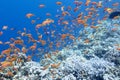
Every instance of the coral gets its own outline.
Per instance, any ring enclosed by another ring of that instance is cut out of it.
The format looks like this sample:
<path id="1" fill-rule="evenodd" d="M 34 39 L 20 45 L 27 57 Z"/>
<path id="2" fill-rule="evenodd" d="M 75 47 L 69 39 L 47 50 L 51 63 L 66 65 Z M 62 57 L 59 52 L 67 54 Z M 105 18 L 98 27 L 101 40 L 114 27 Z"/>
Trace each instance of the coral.
<path id="1" fill-rule="evenodd" d="M 77 79 L 75 80 L 83 80 L 81 79 L 90 80 L 105 80 L 104 77 L 104 76 L 108 74 L 109 76 L 107 77 L 111 78 L 112 75 L 112 79 L 115 79 L 117 75 L 116 76 L 112 73 L 115 73 L 112 71 L 116 71 L 116 69 L 113 63 L 111 63 L 102 59 L 96 58 L 92 58 L 89 60 L 88 60 L 81 56 L 77 56 L 75 55 L 73 56 L 72 56 L 66 59 L 63 63 L 63 66 L 62 64 L 60 71 L 61 69 L 64 74 L 65 75 L 69 78 L 71 77 L 67 76 L 71 74 Z"/>
<path id="2" fill-rule="evenodd" d="M 13 58 L 7 61 L 12 61 L 12 65 L 9 66 L 1 69 L 2 66 L 0 64 L 0 70 L 2 70 L 0 73 L 0 79 L 7 80 L 32 80 L 120 80 L 120 27 L 119 22 L 120 24 L 120 18 L 118 19 L 117 19 L 101 21 L 101 22 L 102 23 L 95 25 L 99 27 L 95 29 L 88 27 L 83 30 L 85 31 L 80 31 L 80 35 L 81 39 L 76 39 L 74 42 L 75 44 L 68 45 L 67 47 L 58 52 L 54 52 L 56 53 L 54 54 L 51 52 L 49 56 L 47 56 L 39 62 L 35 62 L 31 60 L 28 60 L 27 56 L 23 53 L 18 53 L 18 56 L 10 55 L 14 57 Z"/>

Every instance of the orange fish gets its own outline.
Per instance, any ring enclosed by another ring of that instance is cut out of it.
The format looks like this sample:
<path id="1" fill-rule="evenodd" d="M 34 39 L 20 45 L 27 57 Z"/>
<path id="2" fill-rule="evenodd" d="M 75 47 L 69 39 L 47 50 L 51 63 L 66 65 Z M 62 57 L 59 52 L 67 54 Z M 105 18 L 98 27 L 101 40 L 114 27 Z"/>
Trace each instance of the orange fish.
<path id="1" fill-rule="evenodd" d="M 85 24 L 87 22 L 85 20 L 77 19 L 77 23 L 80 24 Z"/>
<path id="2" fill-rule="evenodd" d="M 19 63 L 23 62 L 23 60 L 19 58 L 18 57 L 17 63 Z"/>
<path id="3" fill-rule="evenodd" d="M 92 5 L 97 5 L 97 2 L 91 2 Z"/>
<path id="4" fill-rule="evenodd" d="M 31 13 L 29 13 L 27 14 L 26 15 L 27 18 L 30 18 L 35 15 Z"/>
<path id="5" fill-rule="evenodd" d="M 36 49 L 37 45 L 35 44 L 34 44 L 28 49 L 35 50 Z"/>
<path id="6" fill-rule="evenodd" d="M 120 51 L 120 47 L 119 47 L 116 49 Z"/>
<path id="7" fill-rule="evenodd" d="M 17 57 L 14 57 L 10 59 L 10 62 L 16 61 L 17 59 Z"/>
<path id="8" fill-rule="evenodd" d="M 70 23 L 67 21 L 63 21 L 62 24 L 67 25 Z"/>
<path id="9" fill-rule="evenodd" d="M 39 34 L 38 39 L 42 39 L 42 37 L 44 36 L 40 35 Z"/>
<path id="10" fill-rule="evenodd" d="M 65 11 L 63 11 L 62 14 L 62 16 L 70 15 L 69 12 Z M 63 19 L 62 17 L 61 19 Z"/>
<path id="11" fill-rule="evenodd" d="M 117 3 L 112 4 L 112 6 L 119 6 L 120 3 L 116 2 Z"/>
<path id="12" fill-rule="evenodd" d="M 45 40 L 39 40 L 39 43 L 40 41 L 43 46 L 47 43 L 46 42 Z"/>
<path id="13" fill-rule="evenodd" d="M 99 1 L 97 5 L 97 9 L 98 8 L 102 7 L 102 1 Z"/>
<path id="14" fill-rule="evenodd" d="M 58 68 L 59 67 L 61 63 L 57 63 L 59 64 L 51 64 L 51 67 L 54 68 Z"/>
<path id="15" fill-rule="evenodd" d="M 19 51 L 20 53 L 20 49 L 19 48 L 15 48 L 13 51 L 13 53 L 16 55 Z"/>
<path id="16" fill-rule="evenodd" d="M 31 24 L 33 24 L 37 21 L 35 20 L 33 20 L 32 19 Z"/>
<path id="17" fill-rule="evenodd" d="M 98 28 L 98 26 L 91 26 L 91 28 L 95 28 L 94 29 Z"/>
<path id="18" fill-rule="evenodd" d="M 69 38 L 73 40 L 76 38 L 72 35 L 70 35 Z"/>
<path id="19" fill-rule="evenodd" d="M 24 41 L 20 39 L 16 40 L 15 39 L 14 44 L 21 44 L 22 45 Z"/>
<path id="20" fill-rule="evenodd" d="M 73 11 L 76 12 L 80 9 L 77 7 L 76 8 L 75 7 Z"/>
<path id="21" fill-rule="evenodd" d="M 46 20 L 42 22 L 42 25 L 45 26 L 51 24 L 49 23 L 54 23 L 54 20 L 50 19 L 46 19 Z"/>
<path id="22" fill-rule="evenodd" d="M 48 65 L 44 66 L 43 66 L 42 70 L 45 70 L 50 66 Z"/>
<path id="23" fill-rule="evenodd" d="M 48 52 L 47 55 L 46 53 L 44 57 L 47 58 L 51 58 L 51 56 Z"/>
<path id="24" fill-rule="evenodd" d="M 28 61 L 31 61 L 32 56 L 31 58 L 30 54 L 27 58 Z"/>
<path id="25" fill-rule="evenodd" d="M 11 51 L 11 49 L 9 48 L 5 50 L 3 50 L 1 54 L 5 55 L 3 54 L 8 55 L 9 55 Z"/>
<path id="26" fill-rule="evenodd" d="M 78 15 L 78 19 L 81 19 L 83 14 L 83 12 L 82 12 Z"/>
<path id="27" fill-rule="evenodd" d="M 91 0 L 86 0 L 85 6 L 88 6 L 90 4 Z"/>
<path id="28" fill-rule="evenodd" d="M 89 43 L 90 41 L 91 40 L 87 39 L 83 42 L 85 43 Z"/>
<path id="29" fill-rule="evenodd" d="M 113 9 L 111 8 L 106 8 L 103 10 L 109 13 L 112 13 L 113 11 Z"/>
<path id="30" fill-rule="evenodd" d="M 42 27 L 42 24 L 37 24 L 36 27 L 36 29 L 40 29 L 38 28 Z"/>
<path id="31" fill-rule="evenodd" d="M 4 57 L 5 56 L 1 54 L 0 57 L 0 59 Z"/>
<path id="32" fill-rule="evenodd" d="M 83 5 L 81 4 L 84 2 L 76 1 L 78 0 L 74 1 L 74 4 L 77 6 Z"/>
<path id="33" fill-rule="evenodd" d="M 3 68 L 4 68 L 8 67 L 13 66 L 12 62 L 4 61 L 5 62 L 1 62 L 2 69 Z"/>
<path id="34" fill-rule="evenodd" d="M 15 45 L 13 44 L 9 44 L 9 45 L 11 48 L 15 48 Z"/>
<path id="35" fill-rule="evenodd" d="M 60 47 L 61 43 L 59 42 L 57 42 L 56 45 L 56 47 Z"/>
<path id="36" fill-rule="evenodd" d="M 89 8 L 87 9 L 91 11 L 95 11 L 97 10 L 93 7 L 89 7 L 91 8 Z"/>
<path id="37" fill-rule="evenodd" d="M 50 48 L 54 47 L 53 46 L 53 42 L 50 42 L 49 47 Z"/>
<path id="38" fill-rule="evenodd" d="M 0 30 L 0 37 L 3 33 L 2 30 L 1 32 Z"/>
<path id="39" fill-rule="evenodd" d="M 72 10 L 72 8 L 73 7 L 69 6 L 68 5 L 67 10 Z"/>
<path id="40" fill-rule="evenodd" d="M 67 34 L 62 34 L 61 37 L 62 41 L 63 40 L 69 35 Z"/>
<path id="41" fill-rule="evenodd" d="M 15 75 L 10 71 L 8 71 L 6 75 L 12 77 Z"/>
<path id="42" fill-rule="evenodd" d="M 63 2 L 58 2 L 60 1 L 56 2 L 57 5 L 61 5 L 62 3 Z"/>

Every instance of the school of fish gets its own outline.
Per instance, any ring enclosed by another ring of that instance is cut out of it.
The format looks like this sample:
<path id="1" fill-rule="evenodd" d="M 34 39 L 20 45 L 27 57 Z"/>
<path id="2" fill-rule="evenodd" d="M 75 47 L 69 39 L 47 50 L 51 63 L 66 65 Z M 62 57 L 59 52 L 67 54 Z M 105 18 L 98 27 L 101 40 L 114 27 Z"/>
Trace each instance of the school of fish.
<path id="1" fill-rule="evenodd" d="M 108 19 L 109 14 L 115 11 L 119 7 L 120 3 L 118 2 L 113 3 L 111 6 L 112 7 L 104 6 L 104 3 L 107 3 L 106 4 L 111 2 L 111 0 L 100 0 L 96 1 L 92 0 L 85 0 L 85 2 L 81 0 L 74 0 L 73 3 L 74 7 L 70 5 L 69 6 L 65 6 L 64 3 L 59 1 L 55 2 L 56 6 L 57 6 L 60 8 L 57 10 L 58 14 L 54 15 L 57 20 L 55 20 L 51 18 L 52 14 L 48 12 L 46 15 L 47 18 L 40 23 L 37 23 L 37 20 L 40 20 L 39 15 L 36 19 L 32 19 L 37 16 L 33 13 L 28 13 L 24 16 L 27 18 L 30 20 L 31 20 L 31 25 L 35 25 L 34 29 L 36 34 L 37 38 L 33 35 L 33 33 L 29 31 L 30 30 L 25 27 L 24 26 L 23 31 L 19 31 L 16 33 L 20 36 L 16 37 L 11 37 L 10 40 L 5 42 L 1 40 L 0 43 L 0 45 L 7 46 L 8 46 L 8 48 L 1 51 L 0 52 L 0 59 L 4 59 L 4 61 L 1 61 L 0 64 L 0 72 L 2 72 L 5 68 L 13 66 L 14 70 L 17 70 L 14 66 L 13 62 L 17 60 L 18 63 L 20 63 L 24 61 L 25 60 L 19 59 L 18 58 L 18 53 L 23 52 L 21 53 L 28 54 L 27 59 L 27 61 L 30 61 L 34 56 L 42 59 L 43 58 L 50 58 L 51 60 L 51 54 L 48 53 L 50 52 L 51 50 L 54 56 L 59 52 L 59 50 L 69 44 L 75 44 L 74 41 L 76 39 L 82 39 L 82 37 L 75 35 L 78 33 L 77 30 L 86 29 L 84 28 L 89 27 L 95 29 L 99 28 L 99 26 L 95 26 L 96 24 L 101 22 L 101 20 L 105 20 Z M 53 68 L 55 68 L 59 67 L 60 63 L 59 61 L 59 63 L 55 63 L 50 65 L 44 66 L 43 70 L 44 70 L 50 66 Z M 3 26 L 1 31 L 0 32 L 0 36 L 4 35 L 4 31 L 7 31 L 9 28 L 9 25 L 4 25 L 6 26 Z M 37 5 L 40 9 L 48 6 L 46 5 L 41 3 L 40 5 Z M 9 71 L 5 74 L 9 76 L 14 76 L 14 74 L 10 71 Z M 83 39 L 85 44 L 90 43 L 90 40 L 88 39 Z M 102 15 L 98 12 L 101 10 L 102 14 L 104 14 L 104 16 L 100 16 Z M 120 50 L 120 47 L 117 47 L 117 50 Z M 82 11 L 82 7 L 85 7 L 84 11 L 83 9 Z M 113 32 L 117 30 L 113 28 Z M 10 29 L 10 30 L 13 30 L 15 29 L 13 28 Z M 87 31 L 84 32 L 87 34 Z M 117 17 L 113 18 L 116 19 Z M 43 30 L 43 32 L 40 31 Z M 94 38 L 94 36 L 91 37 Z M 40 56 L 43 55 L 45 56 Z M 29 43 L 29 47 L 28 45 Z"/>

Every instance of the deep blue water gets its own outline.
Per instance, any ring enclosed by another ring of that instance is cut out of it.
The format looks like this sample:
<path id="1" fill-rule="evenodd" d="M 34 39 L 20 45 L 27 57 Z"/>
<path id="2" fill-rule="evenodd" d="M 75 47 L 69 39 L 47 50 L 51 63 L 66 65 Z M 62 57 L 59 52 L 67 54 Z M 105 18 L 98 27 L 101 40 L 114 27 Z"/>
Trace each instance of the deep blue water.
<path id="1" fill-rule="evenodd" d="M 62 33 L 61 31 L 61 27 L 58 25 L 57 24 L 57 18 L 56 20 L 55 15 L 61 13 L 56 11 L 61 8 L 59 7 L 61 6 L 57 6 L 56 3 L 57 0 L 1 0 L 0 3 L 0 31 L 2 30 L 2 26 L 6 25 L 8 26 L 8 30 L 4 30 L 2 36 L 0 36 L 0 40 L 4 42 L 6 41 L 10 41 L 9 40 L 12 36 L 13 38 L 18 36 L 20 35 L 16 34 L 20 29 L 22 31 L 24 27 L 28 30 L 29 30 L 36 39 L 37 35 L 35 31 L 35 25 L 37 24 L 33 24 L 32 26 L 31 21 L 33 19 L 36 19 L 38 16 L 40 19 L 41 20 L 36 22 L 36 23 L 40 23 L 41 22 L 47 18 L 50 18 L 56 21 L 55 22 L 54 24 L 58 26 L 58 28 L 57 29 L 51 28 L 48 30 L 56 30 L 56 34 L 61 33 Z M 67 6 L 69 5 L 73 8 L 75 8 L 75 5 L 73 3 L 74 0 L 59 0 L 60 1 L 63 3 L 63 6 Z M 110 5 L 114 2 L 118 2 L 118 0 L 115 0 L 109 3 L 104 3 L 103 7 L 113 7 Z M 36 16 L 30 19 L 28 19 L 24 16 L 28 13 L 32 13 Z M 5 45 L 0 45 L 0 52 L 5 49 L 9 47 Z M 100 19 L 104 16 L 104 15 L 102 10 L 100 8 L 99 14 L 101 15 L 97 18 Z M 77 36 L 80 29 L 75 29 L 74 33 L 72 33 L 76 36 Z M 81 12 L 85 12 L 84 11 L 86 7 L 83 6 L 81 10 L 82 11 L 78 11 L 78 13 Z M 45 13 L 51 13 L 51 16 L 50 17 L 46 17 Z M 43 8 L 39 8 L 40 3 L 41 4 L 43 4 L 46 6 Z M 49 45 L 47 45 L 41 48 L 48 50 L 47 49 L 49 48 L 45 48 Z M 77 13 L 70 12 L 73 13 L 73 16 L 77 16 Z M 10 28 L 14 28 L 14 31 L 10 30 Z M 44 33 L 44 31 L 42 30 L 39 31 L 42 33 Z M 50 35 L 46 36 L 45 34 L 44 39 Z M 80 0 L 83 2 L 85 2 L 85 0 Z M 95 0 L 93 1 L 97 1 L 99 0 Z M 53 40 L 54 42 L 54 39 L 50 39 Z M 102 0 L 104 1 L 106 0 Z M 70 24 L 72 24 L 71 22 Z"/>

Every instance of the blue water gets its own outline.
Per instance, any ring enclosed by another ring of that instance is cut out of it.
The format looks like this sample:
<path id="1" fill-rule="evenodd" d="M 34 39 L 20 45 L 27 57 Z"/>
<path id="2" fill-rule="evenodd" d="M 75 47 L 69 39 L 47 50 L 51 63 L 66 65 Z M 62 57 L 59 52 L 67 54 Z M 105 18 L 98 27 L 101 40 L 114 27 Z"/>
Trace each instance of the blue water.
<path id="1" fill-rule="evenodd" d="M 21 31 L 23 31 L 23 28 L 25 28 L 30 31 L 31 34 L 32 32 L 33 37 L 36 38 L 37 38 L 37 35 L 35 31 L 35 25 L 38 23 L 40 23 L 47 18 L 50 18 L 56 21 L 55 22 L 54 24 L 58 27 L 55 30 L 53 26 L 47 30 L 54 30 L 56 31 L 56 34 L 67 33 L 67 32 L 68 31 L 64 32 L 61 31 L 62 27 L 63 26 L 58 25 L 57 22 L 57 20 L 59 19 L 55 18 L 55 15 L 59 14 L 62 12 L 57 12 L 57 10 L 60 10 L 60 6 L 56 5 L 56 1 L 59 1 L 57 0 L 1 0 L 0 3 L 0 31 L 2 30 L 2 26 L 6 25 L 8 26 L 8 30 L 4 30 L 2 36 L 0 36 L 0 40 L 4 42 L 9 41 L 9 40 L 12 36 L 14 38 L 18 36 L 20 36 L 16 33 L 20 30 Z M 75 8 L 74 1 L 75 0 L 58 0 L 61 1 L 63 4 L 63 6 L 67 6 L 69 5 L 73 8 Z M 79 12 L 84 12 L 84 11 L 86 7 L 84 5 L 82 8 L 81 6 L 81 11 L 79 11 L 75 13 L 71 11 L 71 14 L 73 14 L 73 16 L 77 16 Z M 108 4 L 104 2 L 103 8 L 104 7 L 111 7 L 111 4 L 114 2 L 118 2 L 118 0 L 115 0 L 109 3 Z M 27 19 L 25 15 L 28 13 L 32 13 L 36 15 L 30 19 Z M 102 9 L 98 9 L 100 10 L 99 12 L 100 16 L 97 18 L 100 19 L 106 14 L 103 14 L 103 9 L 102 11 L 103 7 Z M 76 37 L 79 33 L 79 31 L 82 27 L 78 29 L 76 29 L 71 33 L 74 34 Z M 8 45 L 0 45 L 0 52 L 5 49 L 9 47 Z M 53 43 L 56 39 L 55 38 L 53 39 L 49 36 L 51 35 L 45 35 L 42 37 L 46 40 L 47 37 L 50 37 L 51 41 L 53 41 Z M 34 24 L 31 24 L 31 20 L 33 19 L 33 20 L 37 18 L 38 17 L 41 19 L 39 20 Z M 49 51 L 48 45 L 40 47 L 47 51 Z M 43 4 L 46 6 L 43 8 L 39 8 L 40 3 L 41 4 Z M 44 14 L 49 13 L 52 15 L 49 17 L 48 17 Z M 41 29 L 38 31 L 44 34 L 44 31 Z M 10 28 L 14 28 L 14 30 L 10 30 Z M 85 0 L 80 0 L 83 2 L 85 2 Z M 95 0 L 93 1 L 97 1 L 99 0 Z M 29 44 L 25 44 L 28 45 L 29 47 Z M 30 53 L 29 51 L 28 56 Z M 70 19 L 72 19 L 71 16 Z M 72 22 L 69 23 L 72 24 Z M 36 60 L 39 61 L 39 59 Z M 86 14 L 85 12 L 84 14 Z M 69 19 L 68 17 L 67 19 Z M 50 26 L 52 26 L 51 24 Z M 61 47 L 60 49 L 62 49 Z"/>

